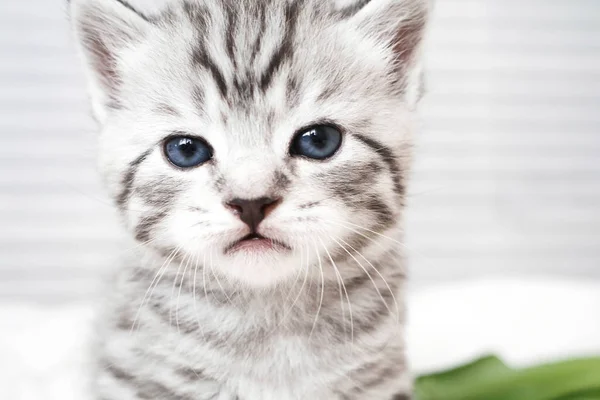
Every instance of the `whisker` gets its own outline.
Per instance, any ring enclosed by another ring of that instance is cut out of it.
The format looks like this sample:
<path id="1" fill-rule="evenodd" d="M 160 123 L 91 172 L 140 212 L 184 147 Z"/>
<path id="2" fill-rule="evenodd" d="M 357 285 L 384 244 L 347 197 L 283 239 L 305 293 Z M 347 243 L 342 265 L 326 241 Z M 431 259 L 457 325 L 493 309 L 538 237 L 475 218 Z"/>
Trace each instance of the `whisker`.
<path id="1" fill-rule="evenodd" d="M 285 307 L 285 305 L 292 295 L 292 293 L 293 293 L 291 289 L 295 287 L 302 272 L 302 268 L 300 268 L 297 273 L 293 283 L 291 285 L 290 290 L 287 291 L 287 294 L 282 303 Z M 295 247 L 293 251 L 294 257 L 296 253 L 296 249 Z M 302 256 L 302 252 L 300 252 L 301 258 Z M 301 259 L 301 266 L 302 264 L 302 257 Z"/>
<path id="2" fill-rule="evenodd" d="M 397 318 L 399 319 L 400 315 L 400 309 L 395 295 L 390 286 L 385 278 L 375 266 L 360 252 L 341 238 L 338 239 L 346 245 L 357 254 L 365 261 L 369 264 L 382 280 L 386 286 L 393 300 L 395 305 Z"/>
<path id="3" fill-rule="evenodd" d="M 314 331 L 316 327 L 317 321 L 320 313 L 324 298 L 325 284 L 324 275 L 321 258 L 317 248 L 316 243 L 313 238 L 313 244 L 317 255 L 320 272 L 321 276 L 321 293 L 319 305 L 317 310 L 311 331 L 309 335 L 309 342 L 311 338 Z"/>
<path id="4" fill-rule="evenodd" d="M 195 318 L 199 329 L 203 337 L 205 337 L 204 331 L 204 327 L 202 327 L 199 319 L 199 315 L 197 305 L 196 287 L 197 281 L 197 274 L 199 266 L 199 259 L 200 255 L 197 251 L 195 261 L 193 279 L 192 289 L 193 297 L 193 306 Z M 204 263 L 202 266 L 203 270 L 205 269 Z M 204 258 L 205 256 L 205 252 L 203 252 Z M 191 269 L 190 272 L 191 275 Z"/>
<path id="5" fill-rule="evenodd" d="M 219 279 L 218 274 L 214 272 L 213 254 L 212 250 L 211 248 L 210 257 L 211 272 L 221 290 L 227 299 L 230 305 L 232 306 L 234 305 L 232 300 L 222 285 Z"/>
<path id="6" fill-rule="evenodd" d="M 354 341 L 354 333 L 353 320 L 352 309 L 350 299 L 344 281 L 338 268 L 326 246 L 321 237 L 318 238 L 322 245 L 333 267 L 337 277 L 338 281 L 343 289 L 348 305 L 350 318 L 351 340 L 351 346 L 354 347 L 353 343 Z M 342 312 L 344 312 L 343 309 L 343 301 L 342 304 Z M 340 294 L 341 297 L 341 291 Z"/>
<path id="7" fill-rule="evenodd" d="M 209 299 L 206 283 L 206 264 L 206 253 L 204 253 L 203 258 L 203 262 L 204 266 L 202 270 L 203 287 L 206 299 Z"/>
<path id="8" fill-rule="evenodd" d="M 168 267 L 168 264 L 170 264 L 170 260 L 176 256 L 180 248 L 179 246 L 172 250 L 156 273 L 153 279 L 145 293 L 143 297 L 131 327 L 130 334 L 134 333 L 136 323 L 140 315 L 141 311 L 145 304 L 151 297 L 154 289 L 153 288 L 156 283 L 157 286 L 160 279 L 160 277 Z"/>
<path id="9" fill-rule="evenodd" d="M 183 244 L 182 246 L 179 246 L 177 251 L 172 258 L 169 259 L 164 268 L 162 268 L 161 274 L 160 274 L 151 291 L 147 301 L 149 302 L 151 299 L 154 293 L 160 282 L 169 268 L 171 264 L 177 255 L 179 251 L 183 248 Z"/>
<path id="10" fill-rule="evenodd" d="M 324 221 L 343 226 L 348 229 L 351 229 L 344 225 L 346 224 L 357 227 L 381 237 L 400 245 L 405 246 L 405 244 L 398 240 L 383 234 L 362 226 L 346 221 L 342 222 L 343 221 L 327 220 L 321 219 Z"/>
<path id="11" fill-rule="evenodd" d="M 381 243 L 377 241 L 372 237 L 366 235 L 362 233 L 357 230 L 347 226 L 343 223 L 339 223 L 331 222 L 343 227 L 356 234 L 369 240 L 375 244 L 382 249 L 387 250 L 387 248 Z M 406 250 L 411 252 L 424 258 L 427 259 L 427 256 L 421 253 L 416 251 L 405 244 L 382 234 L 378 234 L 378 236 L 381 236 L 387 239 L 392 240 Z M 436 269 L 436 266 L 430 263 L 426 260 L 422 260 L 423 264 L 431 268 L 432 269 Z M 352 224 L 366 230 L 368 229 L 363 227 L 358 226 L 360 225 Z M 322 220 L 328 222 L 328 220 Z M 373 231 L 368 230 L 372 233 Z"/>
<path id="12" fill-rule="evenodd" d="M 134 245 L 125 249 L 120 250 L 115 254 L 119 255 L 123 255 L 136 250 L 142 247 L 153 243 L 157 241 L 161 238 L 168 235 L 170 233 L 168 232 L 162 232 L 157 235 L 153 235 L 155 236 L 153 238 L 146 241 L 140 242 L 135 243 Z"/>
<path id="13" fill-rule="evenodd" d="M 181 335 L 180 327 L 179 323 L 179 319 L 180 301 L 183 285 L 184 280 L 186 272 L 193 257 L 189 256 L 185 264 L 180 282 L 179 283 L 179 290 L 176 303 L 175 316 L 177 329 L 179 334 Z M 176 280 L 178 275 L 177 274 L 175 278 Z"/>
<path id="14" fill-rule="evenodd" d="M 307 257 L 307 263 L 306 268 L 305 268 L 303 260 L 303 248 L 301 248 L 301 265 L 305 272 L 303 282 L 298 293 L 296 297 L 289 308 L 288 309 L 284 311 L 284 313 L 280 322 L 277 326 L 278 327 L 283 323 L 284 323 L 287 318 L 289 314 L 293 309 L 293 308 L 303 293 L 303 290 L 305 286 L 308 276 L 308 258 L 310 257 Z M 308 250 L 308 246 L 307 244 L 307 248 Z"/>
<path id="15" fill-rule="evenodd" d="M 372 283 L 382 301 L 389 313 L 393 314 L 383 296 L 377 285 L 372 277 L 366 269 L 358 259 L 339 242 L 335 239 L 335 238 L 331 237 L 330 238 L 334 241 L 349 255 L 361 268 L 366 274 Z"/>
<path id="16" fill-rule="evenodd" d="M 175 275 L 173 281 L 171 296 L 170 301 L 171 304 L 169 308 L 169 325 L 172 326 L 172 322 L 173 306 L 172 302 L 174 298 L 175 289 L 180 270 L 184 263 L 187 262 L 188 257 L 189 256 L 185 255 L 179 264 Z"/>

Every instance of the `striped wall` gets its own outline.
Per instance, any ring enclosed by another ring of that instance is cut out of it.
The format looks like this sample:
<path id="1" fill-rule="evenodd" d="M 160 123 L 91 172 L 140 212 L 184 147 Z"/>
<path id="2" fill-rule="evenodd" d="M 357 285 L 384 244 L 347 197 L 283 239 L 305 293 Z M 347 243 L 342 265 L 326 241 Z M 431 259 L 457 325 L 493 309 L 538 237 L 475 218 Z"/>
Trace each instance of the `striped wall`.
<path id="1" fill-rule="evenodd" d="M 438 0 L 428 46 L 428 95 L 422 107 L 422 127 L 417 135 L 416 163 L 412 181 L 407 226 L 412 275 L 416 284 L 486 275 L 553 274 L 600 278 L 600 1 L 591 0 Z M 30 297 L 54 298 L 83 296 L 94 292 L 99 275 L 113 264 L 120 250 L 121 234 L 108 199 L 104 195 L 95 173 L 95 138 L 80 68 L 75 56 L 62 0 L 5 0 L 0 3 L 0 297 Z"/>

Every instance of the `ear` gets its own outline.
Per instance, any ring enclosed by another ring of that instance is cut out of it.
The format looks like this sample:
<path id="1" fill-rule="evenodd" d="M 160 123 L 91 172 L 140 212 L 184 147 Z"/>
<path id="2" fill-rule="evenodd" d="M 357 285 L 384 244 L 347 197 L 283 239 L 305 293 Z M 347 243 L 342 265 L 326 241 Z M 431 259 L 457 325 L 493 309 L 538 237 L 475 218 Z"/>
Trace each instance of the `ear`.
<path id="1" fill-rule="evenodd" d="M 423 78 L 421 50 L 431 6 L 432 0 L 355 0 L 351 2 L 347 0 L 337 0 L 347 5 L 339 11 L 355 20 L 360 30 L 375 38 L 387 48 L 392 56 L 394 71 L 400 88 L 408 103 L 414 106 L 422 96 Z"/>
<path id="2" fill-rule="evenodd" d="M 118 90 L 121 80 L 118 63 L 123 50 L 140 42 L 146 34 L 151 24 L 146 17 L 123 0 L 70 0 L 70 10 L 71 22 L 86 65 L 86 69 L 93 110 L 96 118 L 101 122 L 105 120 L 107 109 L 118 105 Z"/>

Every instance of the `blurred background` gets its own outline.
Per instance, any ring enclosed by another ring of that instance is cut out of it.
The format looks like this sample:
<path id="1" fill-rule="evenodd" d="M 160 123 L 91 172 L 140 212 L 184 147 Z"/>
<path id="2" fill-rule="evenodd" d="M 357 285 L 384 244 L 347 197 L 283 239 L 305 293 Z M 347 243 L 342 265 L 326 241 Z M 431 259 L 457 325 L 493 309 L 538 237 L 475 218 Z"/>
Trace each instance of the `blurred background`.
<path id="1" fill-rule="evenodd" d="M 556 275 L 600 279 L 600 3 L 596 0 L 438 0 L 427 47 L 428 93 L 422 105 L 422 127 L 418 134 L 406 229 L 414 286 L 486 276 Z M 0 298 L 67 300 L 98 292 L 98 276 L 119 258 L 121 232 L 109 199 L 105 197 L 95 170 L 95 126 L 90 117 L 81 66 L 75 54 L 63 1 L 33 0 L 28 1 L 4 0 L 0 4 Z M 156 2 L 137 0 L 143 9 Z"/>
<path id="2" fill-rule="evenodd" d="M 600 0 L 437 0 L 427 44 L 428 93 L 421 107 L 422 126 L 416 135 L 415 164 L 410 190 L 406 231 L 410 256 L 411 283 L 408 332 L 409 359 L 416 372 L 451 366 L 490 351 L 518 364 L 600 353 L 600 118 Z M 95 169 L 96 128 L 90 116 L 83 75 L 67 21 L 64 0 L 1 0 L 0 5 L 0 400 L 84 400 L 85 358 L 96 296 L 101 292 L 101 276 L 118 263 L 123 236 L 110 200 L 104 194 Z M 136 0 L 138 7 L 148 10 L 167 0 Z"/>

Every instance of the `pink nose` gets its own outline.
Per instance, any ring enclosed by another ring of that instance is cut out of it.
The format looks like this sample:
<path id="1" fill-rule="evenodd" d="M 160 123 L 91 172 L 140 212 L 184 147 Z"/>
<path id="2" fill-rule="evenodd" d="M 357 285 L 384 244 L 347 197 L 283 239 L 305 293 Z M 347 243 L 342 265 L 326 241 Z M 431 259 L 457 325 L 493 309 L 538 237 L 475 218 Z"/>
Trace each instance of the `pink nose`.
<path id="1" fill-rule="evenodd" d="M 271 211 L 281 202 L 280 198 L 275 199 L 266 197 L 255 199 L 241 199 L 237 198 L 230 201 L 226 204 L 241 220 L 251 228 L 253 232 L 256 232 L 258 226 Z"/>

